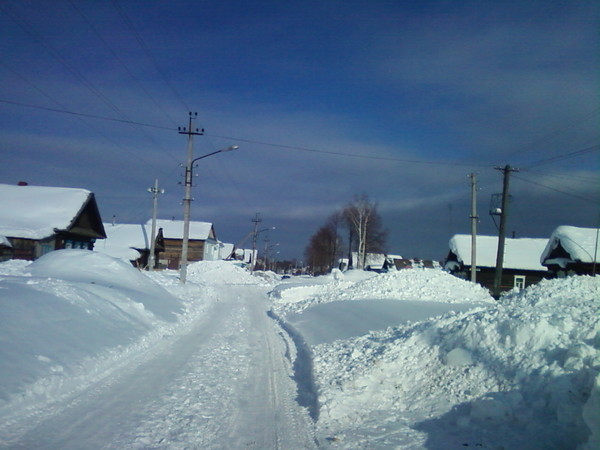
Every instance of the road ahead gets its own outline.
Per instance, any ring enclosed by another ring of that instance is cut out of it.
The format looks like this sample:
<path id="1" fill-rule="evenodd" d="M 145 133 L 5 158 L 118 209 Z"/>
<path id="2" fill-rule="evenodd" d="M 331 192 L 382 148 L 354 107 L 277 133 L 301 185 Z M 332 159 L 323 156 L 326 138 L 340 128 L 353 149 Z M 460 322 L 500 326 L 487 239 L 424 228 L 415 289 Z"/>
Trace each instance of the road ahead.
<path id="1" fill-rule="evenodd" d="M 267 300 L 263 287 L 246 286 L 224 286 L 219 298 L 185 334 L 167 337 L 150 352 L 133 356 L 126 366 L 118 370 L 108 379 L 95 385 L 47 413 L 35 423 L 17 425 L 13 435 L 18 437 L 9 444 L 11 448 L 236 448 L 313 448 L 317 446 L 314 435 L 313 424 L 306 410 L 300 407 L 295 400 L 297 395 L 286 345 L 275 322 L 267 316 Z"/>

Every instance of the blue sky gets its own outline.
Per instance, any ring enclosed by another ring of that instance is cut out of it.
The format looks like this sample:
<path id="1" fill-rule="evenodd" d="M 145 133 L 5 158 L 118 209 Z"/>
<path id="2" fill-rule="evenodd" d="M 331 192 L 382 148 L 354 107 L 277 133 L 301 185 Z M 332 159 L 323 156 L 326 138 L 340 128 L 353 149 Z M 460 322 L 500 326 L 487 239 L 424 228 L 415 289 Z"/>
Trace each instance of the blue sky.
<path id="1" fill-rule="evenodd" d="M 176 128 L 187 125 L 189 111 L 199 112 L 194 125 L 206 131 L 194 141 L 195 157 L 235 144 L 241 149 L 202 160 L 196 170 L 192 219 L 214 222 L 219 239 L 237 244 L 252 230 L 254 213 L 261 213 L 263 227 L 278 227 L 269 234 L 271 244 L 278 243 L 279 258 L 301 257 L 311 235 L 338 209 L 363 192 L 376 201 L 389 235 L 389 251 L 407 257 L 444 258 L 451 235 L 470 232 L 470 173 L 476 173 L 480 183 L 478 207 L 481 234 L 497 233 L 488 211 L 491 194 L 501 192 L 501 173 L 493 168 L 509 164 L 520 169 L 510 182 L 513 199 L 509 229 L 522 237 L 546 237 L 559 225 L 595 227 L 600 219 L 599 165 L 598 36 L 599 8 L 596 1 L 409 1 L 87 1 L 6 1 L 0 3 L 0 155 L 0 182 L 88 188 L 95 193 L 104 220 L 131 224 L 149 219 L 152 200 L 146 190 L 157 179 L 166 192 L 159 200 L 160 218 L 182 218 L 182 163 L 186 160 L 187 140 Z"/>

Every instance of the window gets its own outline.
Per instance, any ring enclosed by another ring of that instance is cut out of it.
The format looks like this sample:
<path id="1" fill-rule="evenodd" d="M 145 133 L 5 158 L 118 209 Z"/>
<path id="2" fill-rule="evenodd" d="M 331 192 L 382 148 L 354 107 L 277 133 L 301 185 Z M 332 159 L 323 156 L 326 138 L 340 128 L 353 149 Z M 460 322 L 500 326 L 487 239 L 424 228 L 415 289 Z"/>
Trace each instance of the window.
<path id="1" fill-rule="evenodd" d="M 523 275 L 515 275 L 514 278 L 514 287 L 518 288 L 519 289 L 524 289 L 525 287 L 526 277 Z"/>

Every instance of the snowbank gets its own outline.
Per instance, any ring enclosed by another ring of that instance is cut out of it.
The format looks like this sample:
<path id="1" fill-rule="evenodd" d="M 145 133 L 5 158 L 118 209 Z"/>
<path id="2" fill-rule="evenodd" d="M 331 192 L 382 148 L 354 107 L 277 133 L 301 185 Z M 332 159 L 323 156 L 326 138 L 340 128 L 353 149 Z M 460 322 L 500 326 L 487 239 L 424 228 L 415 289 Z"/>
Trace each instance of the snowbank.
<path id="1" fill-rule="evenodd" d="M 573 448 L 599 438 L 590 431 L 599 429 L 597 412 L 592 412 L 597 396 L 598 373 L 600 369 L 600 278 L 578 277 L 566 279 L 545 281 L 522 292 L 509 294 L 501 303 L 479 311 L 455 314 L 432 320 L 373 333 L 357 338 L 313 347 L 315 372 L 321 404 L 320 429 L 341 447 L 350 448 L 391 444 L 398 445 L 407 439 L 430 448 L 452 448 L 465 445 L 499 448 Z"/>
<path id="2" fill-rule="evenodd" d="M 271 295 L 276 313 L 282 315 L 293 313 L 298 313 L 314 305 L 344 300 L 387 299 L 417 300 L 450 303 L 493 303 L 494 301 L 487 290 L 478 285 L 467 282 L 438 269 L 407 269 L 379 275 L 373 272 L 351 271 L 349 276 L 340 272 L 335 272 L 325 277 L 319 277 L 312 282 L 291 284 L 283 284 L 273 289 Z"/>
<path id="3" fill-rule="evenodd" d="M 33 263 L 21 261 L 8 261 L 0 264 L 0 342 L 8 343 L 0 347 L 0 417 L 7 422 L 9 416 L 53 401 L 77 391 L 108 374 L 129 357 L 149 348 L 157 341 L 179 329 L 201 310 L 198 300 L 200 289 L 195 284 L 179 289 L 178 298 L 129 264 L 100 253 L 81 250 L 62 250 L 49 253 Z M 175 282 L 171 273 L 152 274 L 163 286 Z M 211 290 L 202 288 L 203 299 L 210 299 Z"/>

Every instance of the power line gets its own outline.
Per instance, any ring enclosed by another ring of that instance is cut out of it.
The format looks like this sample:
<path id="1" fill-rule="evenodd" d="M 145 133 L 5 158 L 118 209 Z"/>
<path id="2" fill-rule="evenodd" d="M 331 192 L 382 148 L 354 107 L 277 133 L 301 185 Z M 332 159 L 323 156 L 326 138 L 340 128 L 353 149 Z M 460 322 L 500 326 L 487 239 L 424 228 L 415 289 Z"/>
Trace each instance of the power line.
<path id="1" fill-rule="evenodd" d="M 541 187 L 566 195 L 583 200 L 590 203 L 596 204 L 600 204 L 600 202 L 596 200 L 585 197 L 580 195 L 565 191 L 540 183 L 525 179 L 525 178 L 513 175 L 515 179 L 516 178 L 522 181 Z"/>
<path id="2" fill-rule="evenodd" d="M 121 149 L 128 153 L 136 159 L 136 161 L 140 161 L 146 164 L 153 169 L 157 169 L 153 165 L 140 156 L 135 154 L 109 137 L 84 119 L 85 115 L 72 113 L 65 110 L 59 110 L 54 108 L 34 107 L 37 109 L 48 110 L 54 112 L 63 112 L 73 114 L 82 123 L 103 138 L 116 147 Z M 0 65 L 12 73 L 48 99 L 59 106 L 65 108 L 62 104 L 51 95 L 44 91 L 21 74 L 13 69 L 7 66 L 4 62 L 0 61 Z M 16 104 L 15 102 L 0 100 L 1 103 Z M 18 106 L 26 106 L 28 105 L 21 104 Z"/>
<path id="3" fill-rule="evenodd" d="M 487 164 L 473 164 L 444 161 L 438 161 L 416 160 L 399 158 L 347 153 L 334 151 L 322 150 L 304 147 L 258 141 L 247 139 L 207 134 L 208 136 L 236 141 L 286 149 L 314 153 L 363 159 L 399 162 L 414 164 L 437 165 L 471 167 L 491 167 Z"/>
<path id="4" fill-rule="evenodd" d="M 94 25 L 81 10 L 73 0 L 68 0 L 72 7 L 79 15 L 87 25 L 108 50 L 112 56 L 124 69 L 134 82 L 142 91 L 154 104 L 170 121 L 176 127 L 176 122 L 141 83 L 139 79 L 135 76 L 106 39 L 105 40 Z"/>
<path id="5" fill-rule="evenodd" d="M 5 99 L 0 99 L 0 103 L 3 103 L 35 109 L 77 116 L 109 121 L 123 123 L 132 125 L 141 126 L 172 131 L 176 131 L 176 128 L 162 126 L 153 124 L 144 123 L 127 119 L 120 119 L 92 114 L 72 111 L 66 109 L 62 109 L 47 107 L 20 102 L 13 101 Z M 22 76 L 11 69 L 8 69 L 19 76 Z M 28 81 L 28 83 L 32 83 Z M 44 93 L 44 95 L 48 95 Z"/>
<path id="6" fill-rule="evenodd" d="M 156 59 L 151 52 L 140 34 L 135 27 L 133 23 L 116 0 L 111 0 L 111 3 L 127 27 L 132 33 L 138 42 L 140 46 L 163 80 L 187 112 L 192 110 L 187 104 L 187 103 L 175 88 L 169 79 L 159 65 Z"/>
<path id="7" fill-rule="evenodd" d="M 585 154 L 600 150 L 600 145 L 597 144 L 592 146 L 572 152 L 565 154 L 556 156 L 541 160 L 531 165 L 527 166 L 527 169 L 533 168 L 542 165 L 571 158 Z"/>
<path id="8" fill-rule="evenodd" d="M 127 118 L 114 103 L 103 94 L 80 72 L 74 67 L 57 51 L 37 32 L 31 24 L 14 12 L 9 10 L 0 3 L 0 9 L 7 15 L 23 30 L 28 34 L 39 44 L 69 72 L 78 80 L 92 93 L 106 105 L 116 113 L 124 118 Z"/>
<path id="9" fill-rule="evenodd" d="M 527 169 L 526 172 L 535 174 L 544 175 L 550 175 L 557 178 L 587 182 L 597 184 L 600 179 L 597 177 L 589 177 L 578 175 L 570 175 L 554 172 L 543 171 L 539 171 Z"/>
<path id="10" fill-rule="evenodd" d="M 560 135 L 564 133 L 572 128 L 589 120 L 599 115 L 600 113 L 600 107 L 570 122 L 563 127 L 553 131 L 532 142 L 528 144 L 523 145 L 507 155 L 506 154 L 506 159 L 518 154 L 521 155 L 527 152 L 535 150 L 537 145 L 541 144 L 543 142 Z"/>
<path id="11" fill-rule="evenodd" d="M 400 162 L 414 164 L 436 165 L 466 167 L 491 167 L 486 164 L 472 164 L 447 161 L 438 161 L 416 160 L 349 153 L 315 149 L 310 148 L 245 139 L 209 134 L 205 134 L 205 136 L 213 137 L 248 143 L 280 148 L 314 153 L 373 160 Z M 86 113 L 72 111 L 64 109 L 53 108 L 13 101 L 4 99 L 0 99 L 0 103 L 8 104 L 59 113 L 85 117 L 96 119 L 116 122 L 171 131 L 177 131 L 170 127 L 163 126 L 135 121 L 127 119 L 120 119 Z"/>
<path id="12" fill-rule="evenodd" d="M 82 73 L 73 66 L 38 33 L 32 25 L 13 11 L 9 10 L 0 3 L 0 9 L 7 15 L 23 30 L 28 34 L 39 44 L 46 49 L 46 51 L 64 67 L 92 93 L 119 116 L 125 124 L 128 122 L 132 125 L 136 125 L 121 111 L 119 107 L 115 104 L 89 81 Z M 141 130 L 148 140 L 152 142 L 157 147 L 169 155 L 169 152 L 165 149 L 151 136 L 144 131 L 146 130 Z"/>

